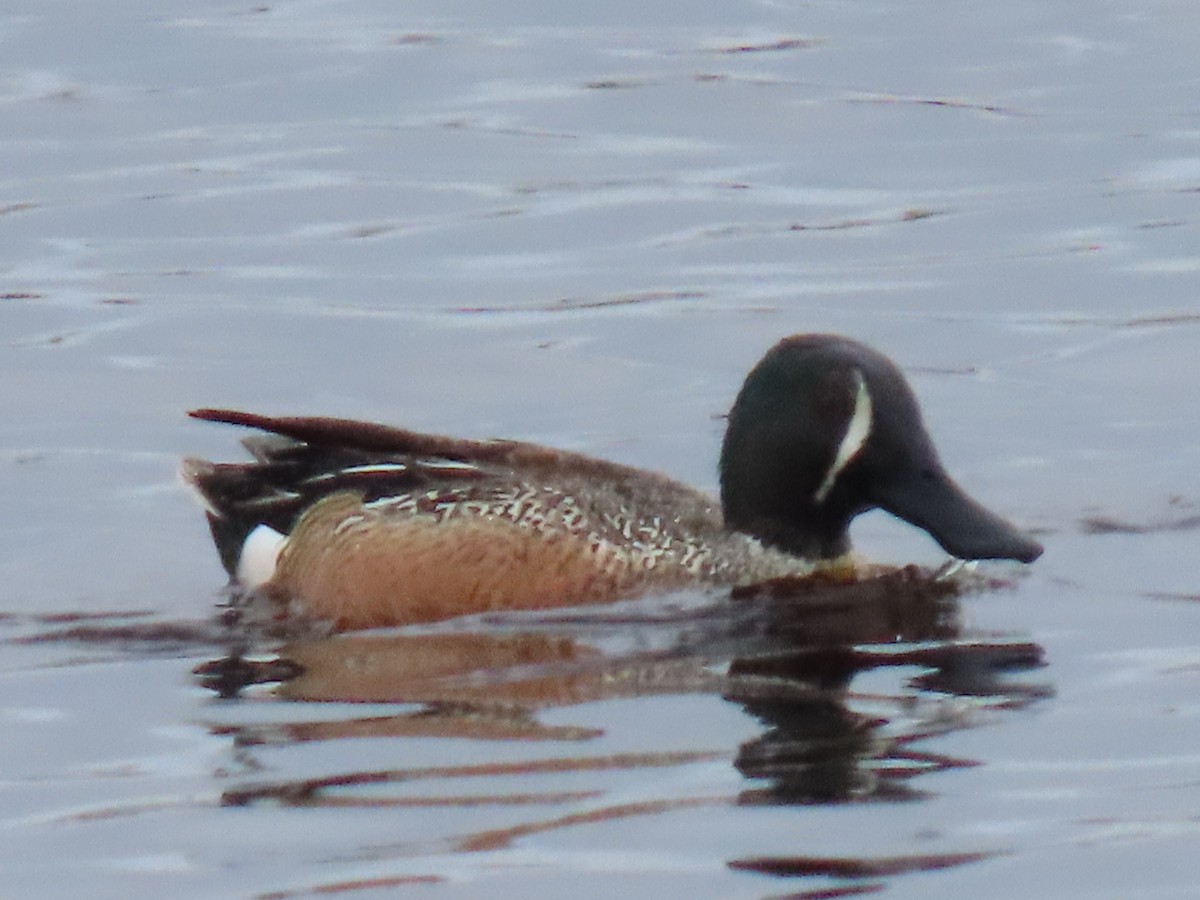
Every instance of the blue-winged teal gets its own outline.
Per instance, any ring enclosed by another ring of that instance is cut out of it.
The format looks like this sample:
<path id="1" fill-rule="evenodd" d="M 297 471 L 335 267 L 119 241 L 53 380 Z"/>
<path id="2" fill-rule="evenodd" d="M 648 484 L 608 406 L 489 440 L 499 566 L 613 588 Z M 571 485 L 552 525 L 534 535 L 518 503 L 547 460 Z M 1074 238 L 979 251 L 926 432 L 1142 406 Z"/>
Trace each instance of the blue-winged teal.
<path id="1" fill-rule="evenodd" d="M 950 554 L 965 559 L 1008 558 L 1030 563 L 1043 551 L 1038 543 L 967 496 L 946 473 L 924 428 L 913 392 L 893 362 L 865 345 L 834 335 L 796 335 L 777 343 L 748 375 L 729 416 L 720 459 L 721 502 L 665 476 L 565 451 L 515 441 L 458 439 L 349 420 L 314 417 L 270 417 L 230 410 L 203 409 L 190 412 L 196 418 L 256 428 L 271 433 L 244 441 L 256 461 L 224 465 L 187 459 L 182 473 L 203 499 L 221 560 L 235 581 L 347 629 L 430 621 L 494 609 L 534 609 L 608 601 L 700 582 L 732 586 L 812 572 L 823 565 L 850 572 L 848 526 L 855 515 L 878 506 L 928 531 Z"/>

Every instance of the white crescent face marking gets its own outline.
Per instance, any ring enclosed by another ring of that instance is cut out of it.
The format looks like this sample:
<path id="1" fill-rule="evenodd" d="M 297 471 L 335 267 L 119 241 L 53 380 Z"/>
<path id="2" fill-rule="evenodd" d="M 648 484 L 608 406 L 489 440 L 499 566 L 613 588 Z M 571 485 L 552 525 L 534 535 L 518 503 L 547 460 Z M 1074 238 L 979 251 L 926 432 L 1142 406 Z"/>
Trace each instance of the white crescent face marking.
<path id="1" fill-rule="evenodd" d="M 838 477 L 845 468 L 863 448 L 870 434 L 873 422 L 872 402 L 862 373 L 856 369 L 852 371 L 857 385 L 853 412 L 848 422 L 846 431 L 838 447 L 834 458 L 822 481 L 814 495 L 814 502 L 820 504 L 824 502 Z"/>

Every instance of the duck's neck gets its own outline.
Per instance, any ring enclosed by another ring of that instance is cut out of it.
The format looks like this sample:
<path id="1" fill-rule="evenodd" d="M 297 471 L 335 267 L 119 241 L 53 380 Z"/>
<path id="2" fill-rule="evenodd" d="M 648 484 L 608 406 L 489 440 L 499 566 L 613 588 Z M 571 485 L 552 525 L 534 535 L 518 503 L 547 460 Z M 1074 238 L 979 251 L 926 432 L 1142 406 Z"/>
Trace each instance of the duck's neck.
<path id="1" fill-rule="evenodd" d="M 816 489 L 802 469 L 787 466 L 788 456 L 760 451 L 756 448 L 739 445 L 736 434 L 731 442 L 728 437 L 722 450 L 720 466 L 721 501 L 724 521 L 727 528 L 751 535 L 766 545 L 805 559 L 826 559 L 841 556 L 850 549 L 848 526 L 856 511 L 844 507 L 840 490 L 818 502 L 815 496 Z"/>
<path id="2" fill-rule="evenodd" d="M 723 514 L 726 527 L 752 536 L 765 545 L 804 559 L 833 559 L 843 555 L 850 550 L 850 538 L 845 524 L 831 524 L 820 520 L 801 523 L 799 516 L 803 516 L 805 510 L 790 509 L 787 513 L 765 510 L 753 511 L 741 508 L 740 504 L 726 502 L 724 489 L 722 495 Z"/>

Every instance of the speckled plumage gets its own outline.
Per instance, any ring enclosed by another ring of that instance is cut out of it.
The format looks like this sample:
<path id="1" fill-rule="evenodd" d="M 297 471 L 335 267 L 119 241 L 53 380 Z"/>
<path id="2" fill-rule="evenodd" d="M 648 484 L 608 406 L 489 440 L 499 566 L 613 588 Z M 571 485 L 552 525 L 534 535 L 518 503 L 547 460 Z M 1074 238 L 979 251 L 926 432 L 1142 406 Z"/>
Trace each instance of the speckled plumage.
<path id="1" fill-rule="evenodd" d="M 812 564 L 765 548 L 748 536 L 721 534 L 718 517 L 701 521 L 707 534 L 698 534 L 679 519 L 643 515 L 626 505 L 607 505 L 605 497 L 593 494 L 582 500 L 560 487 L 482 483 L 475 486 L 382 497 L 368 502 L 352 492 L 334 493 L 303 513 L 282 552 L 271 588 L 282 596 L 303 597 L 306 611 L 346 629 L 444 619 L 449 605 L 454 615 L 510 609 L 543 609 L 561 605 L 599 602 L 680 586 L 702 579 L 726 583 L 812 572 Z"/>

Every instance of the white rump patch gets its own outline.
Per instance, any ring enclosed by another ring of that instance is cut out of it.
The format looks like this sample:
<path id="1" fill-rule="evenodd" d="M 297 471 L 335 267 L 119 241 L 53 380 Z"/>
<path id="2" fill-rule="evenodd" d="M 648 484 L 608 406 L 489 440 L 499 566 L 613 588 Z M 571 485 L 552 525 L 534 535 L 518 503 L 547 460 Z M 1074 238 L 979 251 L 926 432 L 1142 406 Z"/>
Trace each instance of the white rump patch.
<path id="1" fill-rule="evenodd" d="M 242 547 L 236 570 L 237 581 L 242 585 L 249 588 L 258 588 L 267 583 L 273 577 L 280 554 L 287 540 L 286 536 L 264 524 L 260 524 L 249 533 Z"/>
<path id="2" fill-rule="evenodd" d="M 832 463 L 814 495 L 814 501 L 819 504 L 824 502 L 835 483 L 838 476 L 863 448 L 870 434 L 873 422 L 872 402 L 862 373 L 857 368 L 853 372 L 857 386 L 853 411 L 848 423 L 846 431 L 838 447 Z"/>

